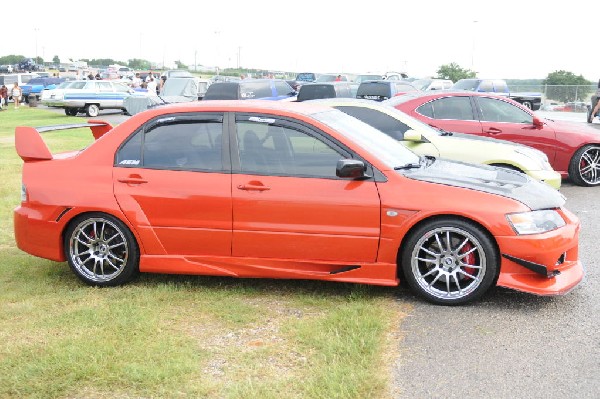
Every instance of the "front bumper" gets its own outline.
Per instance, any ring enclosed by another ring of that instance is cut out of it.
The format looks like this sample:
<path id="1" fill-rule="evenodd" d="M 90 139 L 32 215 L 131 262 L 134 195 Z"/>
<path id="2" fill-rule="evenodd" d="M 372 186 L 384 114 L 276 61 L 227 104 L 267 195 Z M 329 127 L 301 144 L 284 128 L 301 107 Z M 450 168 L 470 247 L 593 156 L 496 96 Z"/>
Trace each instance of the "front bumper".
<path id="1" fill-rule="evenodd" d="M 561 186 L 562 181 L 562 177 L 560 173 L 553 170 L 536 170 L 534 171 L 528 171 L 527 174 L 532 178 L 536 180 L 542 181 L 554 188 L 558 190 Z"/>
<path id="2" fill-rule="evenodd" d="M 576 216 L 563 209 L 561 213 L 567 224 L 563 227 L 544 234 L 496 237 L 501 253 L 501 259 L 500 274 L 496 285 L 539 295 L 559 295 L 567 293 L 578 285 L 583 279 L 585 272 L 578 255 L 578 240 L 580 225 Z"/>

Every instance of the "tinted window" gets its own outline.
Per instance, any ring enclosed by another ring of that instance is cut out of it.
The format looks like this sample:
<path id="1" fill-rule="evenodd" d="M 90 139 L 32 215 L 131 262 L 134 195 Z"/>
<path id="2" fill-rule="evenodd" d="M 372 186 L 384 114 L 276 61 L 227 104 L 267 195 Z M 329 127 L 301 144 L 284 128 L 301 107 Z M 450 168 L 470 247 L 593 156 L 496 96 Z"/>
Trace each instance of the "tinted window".
<path id="1" fill-rule="evenodd" d="M 275 96 L 272 91 L 271 86 L 269 81 L 257 81 L 255 82 L 245 82 L 240 84 L 240 95 L 241 99 L 257 99 L 271 97 Z"/>
<path id="2" fill-rule="evenodd" d="M 387 99 L 391 97 L 391 91 L 389 83 L 381 82 L 362 82 L 358 88 L 357 94 L 357 98 L 372 99 L 372 100 L 381 101 Z"/>
<path id="3" fill-rule="evenodd" d="M 306 84 L 301 86 L 297 99 L 299 101 L 303 101 L 313 99 L 317 99 L 332 98 L 336 97 L 335 91 L 333 85 L 323 84 Z"/>
<path id="4" fill-rule="evenodd" d="M 364 107 L 342 106 L 333 107 L 368 124 L 385 133 L 396 140 L 403 140 L 403 134 L 410 128 L 408 126 L 397 119 L 380 111 Z"/>
<path id="5" fill-rule="evenodd" d="M 476 99 L 482 115 L 482 121 L 506 122 L 513 123 L 520 123 L 533 124 L 533 116 L 520 108 L 504 101 L 485 97 L 478 97 Z"/>
<path id="6" fill-rule="evenodd" d="M 422 114 L 436 119 L 467 120 L 474 120 L 469 96 L 457 96 L 455 97 L 447 97 L 439 99 L 427 104 L 428 108 L 423 106 L 418 108 L 417 111 Z M 423 113 L 428 111 L 429 115 Z"/>
<path id="7" fill-rule="evenodd" d="M 275 89 L 277 93 L 278 96 L 285 96 L 289 95 L 294 92 L 293 88 L 286 82 L 282 81 L 276 81 L 274 82 L 275 86 Z"/>
<path id="8" fill-rule="evenodd" d="M 239 148 L 240 163 L 242 172 L 275 175 L 303 176 L 335 178 L 337 160 L 345 158 L 329 146 L 315 137 L 291 128 L 248 121 L 238 121 L 236 125 Z"/>
<path id="9" fill-rule="evenodd" d="M 235 83 L 221 82 L 217 82 L 219 83 L 214 83 L 209 86 L 205 95 L 204 100 L 235 100 L 240 99 L 239 94 L 239 84 Z"/>
<path id="10" fill-rule="evenodd" d="M 183 121 L 185 122 L 157 126 L 146 133 L 144 137 L 143 150 L 143 167 L 178 170 L 182 169 L 189 170 L 222 170 L 222 135 L 222 124 L 217 122 Z M 127 146 L 124 146 L 121 151 L 125 150 Z"/>

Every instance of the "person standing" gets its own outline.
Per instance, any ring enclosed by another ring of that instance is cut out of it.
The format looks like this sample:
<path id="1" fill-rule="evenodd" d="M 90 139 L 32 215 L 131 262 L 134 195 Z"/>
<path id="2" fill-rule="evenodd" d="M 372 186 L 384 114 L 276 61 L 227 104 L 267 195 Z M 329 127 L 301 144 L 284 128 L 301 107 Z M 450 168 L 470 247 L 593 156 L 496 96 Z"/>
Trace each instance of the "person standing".
<path id="1" fill-rule="evenodd" d="M 20 87 L 17 82 L 15 82 L 11 93 L 15 105 L 15 109 L 18 109 L 20 104 L 20 100 L 22 95 L 22 91 Z"/>
<path id="2" fill-rule="evenodd" d="M 147 89 L 148 93 L 152 95 L 156 95 L 157 93 L 157 84 L 154 78 L 152 76 L 147 84 Z"/>
<path id="3" fill-rule="evenodd" d="M 3 84 L 0 88 L 0 109 L 4 108 L 2 107 L 5 106 L 8 110 L 8 88 Z"/>

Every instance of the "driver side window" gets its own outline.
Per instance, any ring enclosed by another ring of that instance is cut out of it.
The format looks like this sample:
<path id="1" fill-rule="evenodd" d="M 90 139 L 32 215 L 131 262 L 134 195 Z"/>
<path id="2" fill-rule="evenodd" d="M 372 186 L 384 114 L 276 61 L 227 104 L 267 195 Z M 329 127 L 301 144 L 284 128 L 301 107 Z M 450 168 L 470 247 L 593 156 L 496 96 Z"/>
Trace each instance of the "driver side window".
<path id="1" fill-rule="evenodd" d="M 518 123 L 533 124 L 533 117 L 532 115 L 516 106 L 505 101 L 486 97 L 478 97 L 477 99 L 482 116 L 482 121 L 513 123 Z"/>

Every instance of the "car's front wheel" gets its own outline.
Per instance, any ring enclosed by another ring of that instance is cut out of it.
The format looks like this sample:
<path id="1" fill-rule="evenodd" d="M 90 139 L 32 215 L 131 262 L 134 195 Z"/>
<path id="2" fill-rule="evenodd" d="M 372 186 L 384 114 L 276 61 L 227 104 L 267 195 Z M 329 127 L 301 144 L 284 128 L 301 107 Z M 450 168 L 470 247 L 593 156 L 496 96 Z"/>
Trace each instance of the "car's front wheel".
<path id="1" fill-rule="evenodd" d="M 600 185 L 600 145 L 586 145 L 576 151 L 571 160 L 569 166 L 569 176 L 574 183 L 580 186 L 596 186 Z"/>
<path id="2" fill-rule="evenodd" d="M 94 117 L 98 116 L 99 112 L 99 106 L 95 104 L 88 104 L 85 108 L 86 115 L 89 117 Z"/>
<path id="3" fill-rule="evenodd" d="M 139 268 L 139 251 L 137 243 L 133 235 L 124 223 L 109 214 L 93 213 L 77 217 L 70 224 L 66 231 L 64 242 L 65 255 L 72 270 L 85 283 L 98 286 L 113 286 L 122 284 L 127 282 L 137 275 Z"/>
<path id="4" fill-rule="evenodd" d="M 499 266 L 499 259 L 495 245 L 483 229 L 470 222 L 455 218 L 442 218 L 425 222 L 410 235 L 404 247 L 401 260 L 403 273 L 409 285 L 416 294 L 433 303 L 445 305 L 459 305 L 475 300 L 485 293 L 494 282 Z"/>

